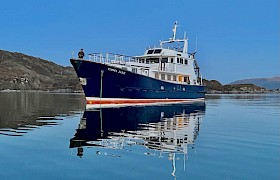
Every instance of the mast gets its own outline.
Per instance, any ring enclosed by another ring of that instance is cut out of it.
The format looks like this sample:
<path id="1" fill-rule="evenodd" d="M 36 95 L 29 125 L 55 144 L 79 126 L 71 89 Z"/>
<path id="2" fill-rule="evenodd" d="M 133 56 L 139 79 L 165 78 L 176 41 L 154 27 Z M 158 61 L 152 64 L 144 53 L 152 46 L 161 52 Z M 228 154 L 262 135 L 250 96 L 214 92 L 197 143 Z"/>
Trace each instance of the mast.
<path id="1" fill-rule="evenodd" d="M 184 42 L 183 53 L 186 53 L 187 55 L 188 51 L 188 38 L 186 37 L 186 33 L 184 36 L 184 41 L 183 39 Z"/>
<path id="2" fill-rule="evenodd" d="M 184 43 L 183 50 L 182 52 L 185 54 L 189 53 L 188 52 L 188 38 L 186 37 L 186 33 L 184 33 L 184 39 L 176 39 L 177 27 L 178 27 L 177 22 L 177 20 L 174 25 L 173 31 L 173 35 L 172 38 L 167 39 L 169 40 L 164 41 L 160 41 L 160 46 L 162 49 L 163 45 L 163 44 L 167 43 L 182 42 Z"/>
<path id="3" fill-rule="evenodd" d="M 176 37 L 176 33 L 178 25 L 177 27 L 177 22 L 176 20 L 173 30 L 173 35 L 172 40 L 175 41 Z"/>

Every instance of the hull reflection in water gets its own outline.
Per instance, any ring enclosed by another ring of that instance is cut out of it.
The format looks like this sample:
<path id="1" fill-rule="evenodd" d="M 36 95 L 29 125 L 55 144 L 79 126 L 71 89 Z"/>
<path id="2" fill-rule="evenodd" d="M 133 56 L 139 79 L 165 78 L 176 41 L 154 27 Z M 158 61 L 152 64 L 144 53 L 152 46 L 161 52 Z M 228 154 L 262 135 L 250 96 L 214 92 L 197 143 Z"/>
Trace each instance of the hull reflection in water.
<path id="1" fill-rule="evenodd" d="M 104 153 L 113 157 L 121 157 L 117 155 L 106 153 L 106 149 L 128 149 L 133 146 L 142 146 L 146 147 L 148 152 L 143 154 L 163 157 L 164 153 L 167 153 L 168 159 L 175 163 L 175 159 L 186 159 L 187 157 L 188 148 L 194 148 L 194 142 L 198 136 L 201 119 L 205 112 L 205 106 L 204 102 L 193 104 L 180 104 L 153 106 L 137 106 L 113 108 L 103 108 L 87 110 L 84 113 L 74 137 L 70 141 L 70 148 L 77 148 L 77 156 L 84 156 L 83 147 L 96 147 L 97 154 L 101 154 L 102 150 Z M 173 164 L 173 176 L 175 172 L 175 164 Z"/>

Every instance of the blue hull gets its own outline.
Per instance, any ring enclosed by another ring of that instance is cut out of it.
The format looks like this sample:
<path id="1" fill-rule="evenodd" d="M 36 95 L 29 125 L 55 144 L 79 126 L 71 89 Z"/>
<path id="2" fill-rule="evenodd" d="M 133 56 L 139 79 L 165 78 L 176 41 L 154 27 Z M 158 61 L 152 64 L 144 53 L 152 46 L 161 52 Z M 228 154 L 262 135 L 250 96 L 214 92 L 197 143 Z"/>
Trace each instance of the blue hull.
<path id="1" fill-rule="evenodd" d="M 82 86 L 86 97 L 118 98 L 139 99 L 198 99 L 205 98 L 205 86 L 197 85 L 186 85 L 171 83 L 159 80 L 120 69 L 103 64 L 95 62 L 84 60 L 71 59 L 70 61 L 74 68 L 79 78 L 86 78 L 86 84 Z"/>

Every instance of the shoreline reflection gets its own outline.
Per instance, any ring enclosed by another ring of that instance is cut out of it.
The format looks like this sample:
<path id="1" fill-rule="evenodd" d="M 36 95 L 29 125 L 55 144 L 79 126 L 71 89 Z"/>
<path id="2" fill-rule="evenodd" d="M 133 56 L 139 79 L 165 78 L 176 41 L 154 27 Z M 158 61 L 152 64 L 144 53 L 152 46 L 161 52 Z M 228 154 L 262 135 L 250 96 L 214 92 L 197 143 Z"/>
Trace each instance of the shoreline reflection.
<path id="1" fill-rule="evenodd" d="M 79 94 L 61 94 L 38 92 L 0 92 L 0 136 L 22 136 L 31 131 L 39 128 L 45 126 L 52 126 L 59 125 L 64 118 L 76 114 L 84 109 L 84 103 L 82 100 L 83 96 Z"/>

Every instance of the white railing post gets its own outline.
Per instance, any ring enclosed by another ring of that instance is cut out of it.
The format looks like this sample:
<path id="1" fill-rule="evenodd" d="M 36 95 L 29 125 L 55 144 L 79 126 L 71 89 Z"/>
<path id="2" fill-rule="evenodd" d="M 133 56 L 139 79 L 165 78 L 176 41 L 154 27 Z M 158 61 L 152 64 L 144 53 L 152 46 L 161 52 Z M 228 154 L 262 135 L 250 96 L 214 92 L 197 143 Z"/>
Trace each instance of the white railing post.
<path id="1" fill-rule="evenodd" d="M 110 54 L 106 53 L 106 61 L 108 64 L 109 60 L 109 55 Z"/>

